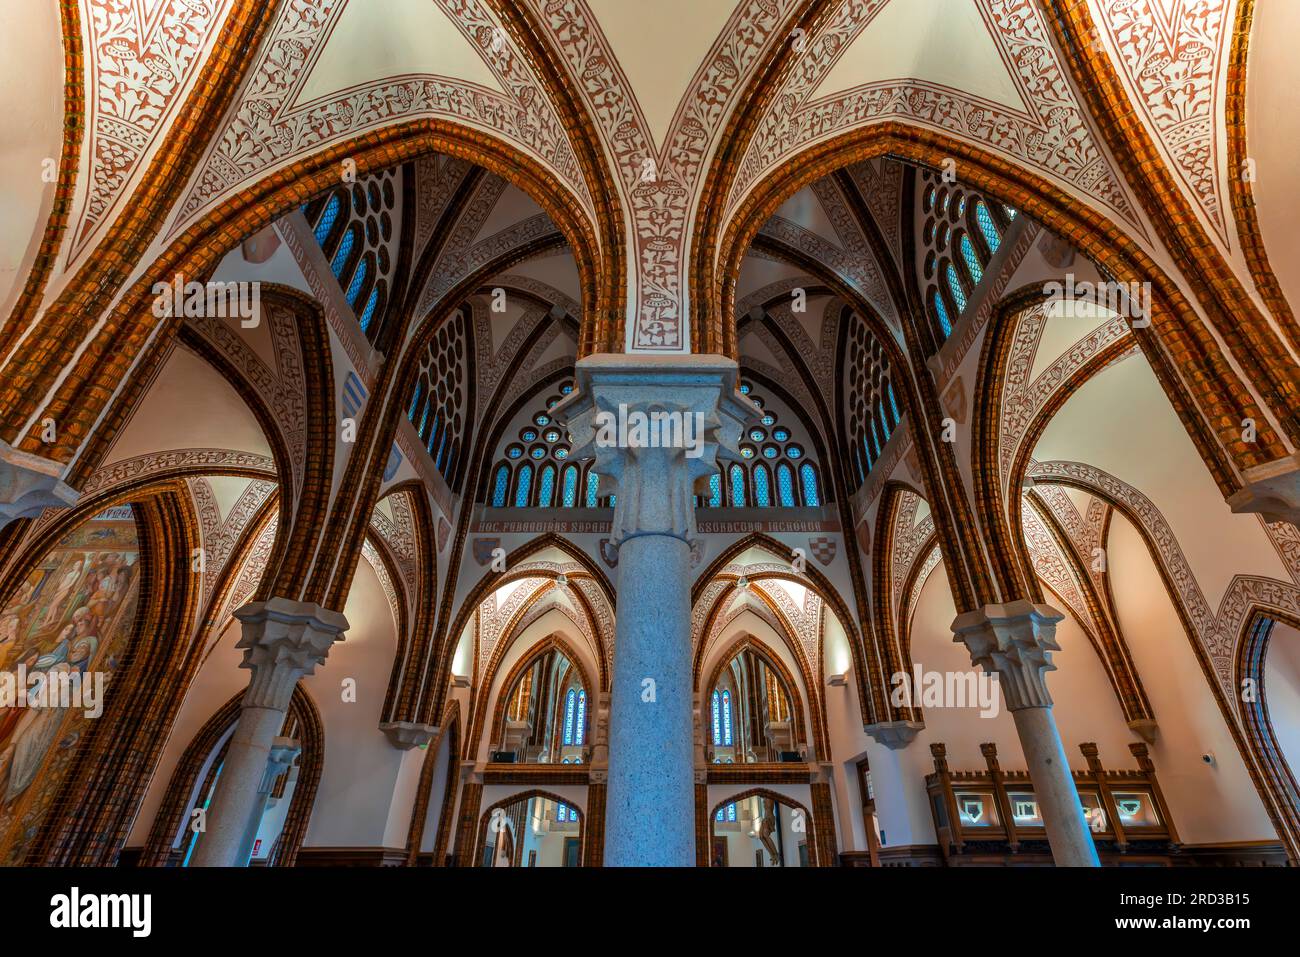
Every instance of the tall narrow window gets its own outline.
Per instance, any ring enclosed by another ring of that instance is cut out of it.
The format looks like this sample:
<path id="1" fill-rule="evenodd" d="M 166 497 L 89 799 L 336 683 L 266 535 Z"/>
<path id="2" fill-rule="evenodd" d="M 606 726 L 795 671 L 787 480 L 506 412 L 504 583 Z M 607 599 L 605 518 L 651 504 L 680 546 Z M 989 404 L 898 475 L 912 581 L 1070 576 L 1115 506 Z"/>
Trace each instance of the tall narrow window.
<path id="1" fill-rule="evenodd" d="M 978 284 L 982 279 L 983 274 L 981 265 L 968 235 L 962 233 L 959 248 L 969 274 L 973 283 Z"/>
<path id="2" fill-rule="evenodd" d="M 753 474 L 755 504 L 760 507 L 771 507 L 770 480 L 767 468 L 761 464 L 755 467 Z"/>
<path id="3" fill-rule="evenodd" d="M 714 746 L 718 746 L 722 744 L 721 706 L 721 695 L 719 691 L 715 689 L 712 693 L 711 697 L 712 737 Z"/>
<path id="4" fill-rule="evenodd" d="M 570 687 L 565 698 L 565 712 L 562 737 L 562 744 L 569 747 L 575 743 L 575 734 L 574 729 L 577 707 L 577 691 Z"/>
<path id="5" fill-rule="evenodd" d="M 937 290 L 933 290 L 931 294 L 931 300 L 935 314 L 939 322 L 942 333 L 945 339 L 951 335 L 952 325 L 945 302 L 941 294 Z"/>
<path id="6" fill-rule="evenodd" d="M 1001 241 L 1001 236 L 994 222 L 991 212 L 983 201 L 978 201 L 975 207 L 976 222 L 991 254 L 997 251 Z"/>
<path id="7" fill-rule="evenodd" d="M 586 715 L 586 697 L 585 690 L 579 689 L 577 699 L 577 706 L 574 730 L 574 744 L 580 746 L 584 744 Z"/>
<path id="8" fill-rule="evenodd" d="M 555 468 L 548 464 L 541 470 L 539 482 L 538 499 L 538 507 L 549 508 L 553 503 L 555 487 Z"/>
<path id="9" fill-rule="evenodd" d="M 346 293 L 346 297 L 349 305 L 355 308 L 356 303 L 364 283 L 368 269 L 368 259 L 362 259 L 358 265 L 355 271 Z"/>
<path id="10" fill-rule="evenodd" d="M 800 474 L 803 493 L 804 505 L 810 507 L 818 507 L 820 503 L 817 482 L 816 472 L 811 463 L 805 462 L 800 469 Z"/>
<path id="11" fill-rule="evenodd" d="M 341 206 L 339 195 L 335 193 L 327 202 L 315 227 L 314 234 L 317 244 L 323 246 L 329 237 L 340 212 Z"/>
<path id="12" fill-rule="evenodd" d="M 363 333 L 368 331 L 373 319 L 374 313 L 377 306 L 379 295 L 379 290 L 377 287 L 372 289 L 359 320 Z"/>
<path id="13" fill-rule="evenodd" d="M 585 506 L 589 508 L 594 508 L 598 506 L 598 496 L 599 476 L 593 471 L 589 471 L 587 477 L 587 483 L 585 493 Z"/>
<path id="14" fill-rule="evenodd" d="M 722 746 L 732 746 L 732 725 L 731 702 L 730 691 L 724 690 L 721 696 L 722 734 Z"/>
<path id="15" fill-rule="evenodd" d="M 731 501 L 733 507 L 745 507 L 745 471 L 739 464 L 733 464 L 730 469 L 729 475 L 731 490 Z"/>
<path id="16" fill-rule="evenodd" d="M 794 480 L 793 471 L 789 465 L 783 462 L 777 468 L 777 477 L 778 499 L 782 507 L 792 507 L 796 505 L 794 489 Z"/>
<path id="17" fill-rule="evenodd" d="M 357 229 L 350 229 L 343 235 L 331 265 L 331 270 L 337 279 L 340 279 L 351 254 L 356 238 Z"/>
<path id="18" fill-rule="evenodd" d="M 956 306 L 959 315 L 965 310 L 967 301 L 965 293 L 962 287 L 955 267 L 952 263 L 948 263 L 945 270 L 946 278 Z"/>
<path id="19" fill-rule="evenodd" d="M 495 478 L 492 499 L 492 507 L 505 507 L 508 492 L 510 473 L 509 466 L 502 464 L 498 467 Z"/>
<path id="20" fill-rule="evenodd" d="M 708 507 L 720 507 L 722 503 L 722 478 L 720 472 L 716 472 L 710 476 L 709 484 L 710 494 L 708 502 Z"/>
<path id="21" fill-rule="evenodd" d="M 577 502 L 578 470 L 577 466 L 569 465 L 563 473 L 562 492 L 562 506 L 566 508 L 572 508 L 576 506 Z"/>
<path id="22" fill-rule="evenodd" d="M 533 470 L 530 464 L 524 464 L 519 468 L 515 498 L 515 507 L 527 507 L 529 503 L 529 495 L 531 488 Z"/>

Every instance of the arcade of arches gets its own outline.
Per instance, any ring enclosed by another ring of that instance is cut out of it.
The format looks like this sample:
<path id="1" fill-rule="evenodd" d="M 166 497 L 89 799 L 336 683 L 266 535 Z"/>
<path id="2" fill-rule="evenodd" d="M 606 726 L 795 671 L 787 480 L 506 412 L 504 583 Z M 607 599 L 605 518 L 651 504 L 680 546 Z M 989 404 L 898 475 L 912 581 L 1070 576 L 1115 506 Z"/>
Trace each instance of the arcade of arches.
<path id="1" fill-rule="evenodd" d="M 1271 0 L 23 0 L 0 14 L 4 229 L 0 257 L 0 864 L 127 866 L 890 866 L 1300 863 L 1300 187 L 1295 176 L 1298 4 Z"/>

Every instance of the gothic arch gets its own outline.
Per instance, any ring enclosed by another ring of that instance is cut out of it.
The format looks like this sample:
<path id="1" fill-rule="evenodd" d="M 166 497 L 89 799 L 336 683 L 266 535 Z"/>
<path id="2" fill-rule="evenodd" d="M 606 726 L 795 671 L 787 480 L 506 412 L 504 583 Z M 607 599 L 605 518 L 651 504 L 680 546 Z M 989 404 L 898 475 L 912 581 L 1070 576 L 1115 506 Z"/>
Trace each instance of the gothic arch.
<path id="1" fill-rule="evenodd" d="M 806 687 L 802 695 L 792 674 L 778 655 L 774 653 L 760 637 L 752 634 L 744 634 L 727 647 L 715 663 L 706 681 L 701 685 L 698 672 L 695 678 L 695 690 L 701 695 L 702 709 L 705 714 L 708 710 L 707 697 L 718 682 L 723 670 L 734 657 L 746 650 L 753 650 L 768 666 L 779 674 L 792 699 L 791 708 L 799 733 L 795 743 L 808 743 L 809 732 L 808 711 L 812 708 L 822 710 L 815 701 L 811 701 L 807 709 L 804 704 L 805 694 L 810 700 L 818 695 L 818 687 Z"/>
<path id="2" fill-rule="evenodd" d="M 535 788 L 510 795 L 494 803 L 484 810 L 480 816 L 472 858 L 461 857 L 460 866 L 475 866 L 481 859 L 485 849 L 489 823 L 494 812 L 522 801 L 526 801 L 536 798 L 543 798 L 559 804 L 564 804 L 577 812 L 580 826 L 579 835 L 580 860 L 586 861 L 587 823 L 586 809 L 577 805 L 571 800 L 545 790 Z"/>
<path id="3" fill-rule="evenodd" d="M 707 819 L 710 833 L 718 811 L 728 804 L 735 803 L 754 797 L 761 797 L 792 808 L 803 814 L 807 829 L 809 854 L 811 867 L 834 866 L 834 862 L 821 863 L 820 857 L 814 819 L 806 807 L 799 801 L 791 797 L 763 787 L 755 787 L 724 798 L 709 810 Z M 707 848 L 697 848 L 697 864 L 702 857 L 704 866 L 712 866 Z"/>
<path id="4" fill-rule="evenodd" d="M 503 732 L 504 714 L 508 696 L 525 672 L 539 657 L 552 650 L 563 654 L 577 670 L 583 685 L 592 699 L 585 718 L 584 740 L 594 741 L 594 725 L 595 699 L 602 689 L 597 685 L 593 685 L 588 670 L 572 645 L 558 633 L 551 633 L 528 648 L 506 675 L 492 704 L 492 719 L 488 740 L 489 745 L 499 741 Z M 490 665 L 484 681 L 471 738 L 481 738 L 487 700 L 501 663 L 500 657 Z M 476 750 L 482 741 L 473 740 L 468 743 Z"/>
<path id="5" fill-rule="evenodd" d="M 458 771 L 460 748 L 460 708 L 456 702 L 448 702 L 444 708 L 437 735 L 428 745 L 422 767 L 406 843 L 407 854 L 406 866 L 417 866 L 426 826 L 426 819 L 432 798 L 433 781 L 444 739 L 448 742 L 446 780 L 438 823 L 435 844 L 430 865 L 436 867 L 444 866 L 446 849 L 453 823 L 453 813 L 459 779 Z"/>

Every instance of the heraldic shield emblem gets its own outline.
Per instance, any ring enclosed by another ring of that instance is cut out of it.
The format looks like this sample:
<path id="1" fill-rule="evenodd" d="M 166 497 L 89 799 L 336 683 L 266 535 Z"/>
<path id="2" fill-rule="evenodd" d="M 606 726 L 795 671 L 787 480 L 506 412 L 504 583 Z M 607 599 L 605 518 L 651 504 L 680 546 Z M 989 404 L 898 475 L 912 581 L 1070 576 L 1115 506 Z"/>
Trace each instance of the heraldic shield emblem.
<path id="1" fill-rule="evenodd" d="M 823 536 L 809 538 L 809 552 L 824 566 L 829 565 L 834 558 L 837 550 L 837 544 L 834 538 Z"/>
<path id="2" fill-rule="evenodd" d="M 477 563 L 481 566 L 486 566 L 492 560 L 493 554 L 500 546 L 502 540 L 498 537 L 477 537 L 473 543 L 473 555 Z"/>

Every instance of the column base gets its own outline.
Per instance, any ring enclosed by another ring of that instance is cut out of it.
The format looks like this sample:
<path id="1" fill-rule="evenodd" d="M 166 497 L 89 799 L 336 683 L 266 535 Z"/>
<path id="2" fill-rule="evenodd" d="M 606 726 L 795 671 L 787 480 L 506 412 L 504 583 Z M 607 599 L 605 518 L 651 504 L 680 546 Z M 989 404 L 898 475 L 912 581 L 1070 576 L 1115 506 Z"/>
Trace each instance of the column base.
<path id="1" fill-rule="evenodd" d="M 38 517 L 46 508 L 56 507 L 60 508 L 69 507 L 76 503 L 80 494 L 61 480 L 64 468 L 62 464 L 18 450 L 0 440 L 0 529 L 14 520 Z"/>
<path id="2" fill-rule="evenodd" d="M 1245 486 L 1226 499 L 1233 513 L 1258 513 L 1268 522 L 1289 522 L 1300 527 L 1300 452 L 1290 456 L 1272 461 L 1248 470 L 1244 474 Z"/>

